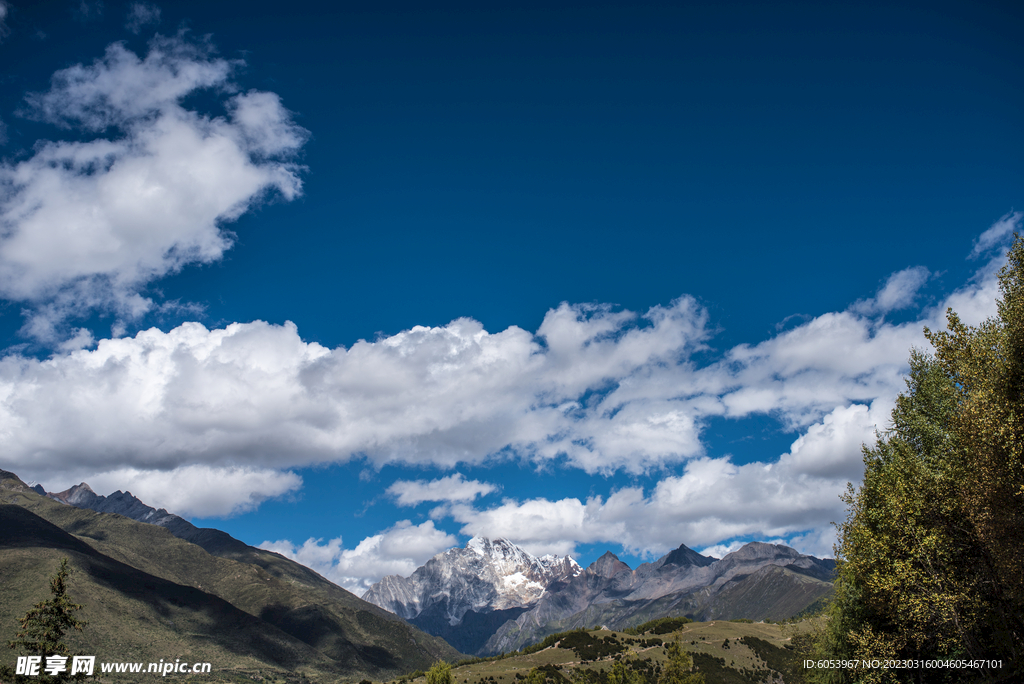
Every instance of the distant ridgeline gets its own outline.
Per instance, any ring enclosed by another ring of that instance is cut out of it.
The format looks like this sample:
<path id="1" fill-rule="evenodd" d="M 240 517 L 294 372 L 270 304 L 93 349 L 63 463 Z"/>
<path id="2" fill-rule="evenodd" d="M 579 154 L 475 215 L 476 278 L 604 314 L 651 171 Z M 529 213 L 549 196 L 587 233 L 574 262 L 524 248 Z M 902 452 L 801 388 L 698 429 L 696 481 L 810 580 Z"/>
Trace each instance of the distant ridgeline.
<path id="1" fill-rule="evenodd" d="M 12 473 L 0 470 L 0 570 L 4 591 L 0 593 L 0 642 L 5 644 L 17 632 L 18 620 L 33 605 L 49 596 L 48 578 L 65 556 L 73 570 L 69 585 L 71 598 L 84 606 L 79 617 L 89 623 L 83 632 L 69 635 L 71 649 L 109 660 L 150 662 L 178 658 L 213 663 L 212 681 L 300 672 L 311 681 L 357 680 L 362 676 L 380 680 L 429 666 L 438 659 L 457 659 L 460 654 L 440 638 L 428 635 L 390 613 L 360 599 L 303 566 L 272 552 L 251 547 L 218 530 L 197 528 L 179 517 L 147 506 L 126 492 L 102 498 L 84 484 L 49 496 L 38 486 L 30 488 Z"/>
<path id="2" fill-rule="evenodd" d="M 401 616 L 431 634 L 440 635 L 461 651 L 484 656 L 517 650 L 557 632 L 597 625 L 620 630 L 665 616 L 686 616 L 699 621 L 741 618 L 782 620 L 800 613 L 831 594 L 835 561 L 800 554 L 789 547 L 753 542 L 720 560 L 700 555 L 684 545 L 656 561 L 632 569 L 609 552 L 583 570 L 571 558 L 535 557 L 505 539 L 473 538 L 465 548 L 454 548 L 437 555 L 407 578 L 389 576 L 369 589 L 362 598 Z"/>

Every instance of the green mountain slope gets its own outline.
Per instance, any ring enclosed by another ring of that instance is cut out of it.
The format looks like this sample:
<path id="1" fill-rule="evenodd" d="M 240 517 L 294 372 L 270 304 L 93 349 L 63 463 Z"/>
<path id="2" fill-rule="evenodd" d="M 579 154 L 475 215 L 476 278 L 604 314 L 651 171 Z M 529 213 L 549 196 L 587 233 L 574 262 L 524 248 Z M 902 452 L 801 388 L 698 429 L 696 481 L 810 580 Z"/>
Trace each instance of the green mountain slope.
<path id="1" fill-rule="evenodd" d="M 810 645 L 808 635 L 814 628 L 813 620 L 790 625 L 720 621 L 693 622 L 667 633 L 648 632 L 636 635 L 606 630 L 584 630 L 559 634 L 542 648 L 533 648 L 503 657 L 470 660 L 453 668 L 453 679 L 459 684 L 525 684 L 531 671 L 537 668 L 547 681 L 562 684 L 573 682 L 608 684 L 612 668 L 621 661 L 645 684 L 657 682 L 667 661 L 667 645 L 677 638 L 693 659 L 695 671 L 704 675 L 705 684 L 804 684 L 807 680 L 802 664 Z M 406 677 L 396 684 L 426 684 L 425 676 Z"/>
<path id="2" fill-rule="evenodd" d="M 273 553 L 218 539 L 227 558 L 216 556 L 160 527 L 58 503 L 33 491 L 12 474 L 0 471 L 0 504 L 11 504 L 0 509 L 0 562 L 4 598 L 0 600 L 0 640 L 13 636 L 17 619 L 29 606 L 45 597 L 48 576 L 61 556 L 67 555 L 77 570 L 74 597 L 87 606 L 87 638 L 101 659 L 151 661 L 179 657 L 212 662 L 215 668 L 301 670 L 326 681 L 364 676 L 380 678 L 428 666 L 439 658 L 455 659 L 459 654 L 442 640 L 420 632 L 397 617 L 363 601 L 302 566 Z"/>

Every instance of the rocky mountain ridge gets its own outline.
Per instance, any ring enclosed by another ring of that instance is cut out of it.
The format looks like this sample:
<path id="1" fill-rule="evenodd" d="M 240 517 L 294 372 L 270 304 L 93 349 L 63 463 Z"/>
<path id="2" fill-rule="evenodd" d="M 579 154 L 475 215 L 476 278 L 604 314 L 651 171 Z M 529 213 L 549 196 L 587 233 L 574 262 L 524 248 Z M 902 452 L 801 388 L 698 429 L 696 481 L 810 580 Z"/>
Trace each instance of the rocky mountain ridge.
<path id="1" fill-rule="evenodd" d="M 198 545 L 210 553 L 223 556 L 245 555 L 250 547 L 222 531 L 211 528 L 198 528 L 188 521 L 163 509 L 156 509 L 144 503 L 129 492 L 123 492 L 119 490 L 108 496 L 97 495 L 88 484 L 83 482 L 59 493 L 47 493 L 40 484 L 31 488 L 38 493 L 58 502 L 103 513 L 110 513 L 122 515 L 136 521 L 160 526 L 166 528 L 176 537 Z"/>
<path id="2" fill-rule="evenodd" d="M 536 558 L 506 539 L 473 538 L 464 548 L 454 548 L 437 555 L 407 578 L 389 575 L 368 590 L 363 599 L 401 616 L 427 632 L 443 638 L 463 652 L 489 655 L 518 649 L 560 630 L 601 625 L 619 629 L 667 615 L 686 615 L 696 619 L 787 618 L 830 592 L 834 562 L 807 556 L 785 546 L 753 542 L 721 559 L 704 556 L 683 545 L 653 562 L 641 564 L 634 570 L 609 551 L 583 570 L 570 558 Z"/>
<path id="3" fill-rule="evenodd" d="M 609 551 L 558 590 L 541 597 L 532 608 L 500 626 L 478 652 L 484 654 L 507 652 L 538 641 L 550 633 L 598 624 L 619 630 L 660 616 L 683 615 L 699 620 L 744 618 L 757 619 L 790 617 L 830 592 L 835 561 L 818 559 L 780 545 L 752 542 L 719 560 L 699 555 L 683 545 L 653 563 L 646 563 L 633 570 Z"/>
<path id="4" fill-rule="evenodd" d="M 464 548 L 453 548 L 436 555 L 407 578 L 394 575 L 383 578 L 363 595 L 363 599 L 398 615 L 431 634 L 444 638 L 461 651 L 471 652 L 480 648 L 488 636 L 501 624 L 528 609 L 550 590 L 555 589 L 583 571 L 571 557 L 558 558 L 550 555 L 536 557 L 505 539 L 490 540 L 482 537 L 473 537 Z"/>
<path id="5" fill-rule="evenodd" d="M 609 551 L 583 570 L 571 557 L 533 556 L 507 539 L 474 538 L 463 548 L 452 548 L 434 557 L 409 577 L 387 576 L 365 593 L 362 599 L 399 616 L 427 633 L 443 638 L 461 652 L 485 655 L 516 650 L 554 632 L 600 624 L 619 629 L 667 615 L 685 615 L 700 620 L 744 618 L 788 618 L 830 593 L 834 562 L 808 556 L 784 546 L 753 542 L 720 559 L 703 556 L 683 545 L 653 562 L 641 564 L 634 570 Z M 178 538 L 194 543 L 215 555 L 252 562 L 252 548 L 218 530 L 198 528 L 176 515 L 148 506 L 126 491 L 99 497 L 85 482 L 62 492 L 48 495 L 37 486 L 35 491 L 61 503 L 105 513 L 116 513 L 132 519 L 164 527 Z"/>

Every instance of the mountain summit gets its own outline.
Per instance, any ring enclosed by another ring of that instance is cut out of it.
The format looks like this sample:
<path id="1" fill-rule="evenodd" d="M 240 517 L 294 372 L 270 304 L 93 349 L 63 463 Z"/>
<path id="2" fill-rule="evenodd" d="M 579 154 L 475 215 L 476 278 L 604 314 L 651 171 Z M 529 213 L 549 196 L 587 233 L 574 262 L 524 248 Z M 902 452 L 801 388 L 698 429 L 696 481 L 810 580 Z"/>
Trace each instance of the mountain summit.
<path id="1" fill-rule="evenodd" d="M 483 537 L 473 537 L 464 548 L 453 548 L 434 556 L 408 578 L 392 575 L 384 578 L 365 593 L 363 599 L 405 618 L 411 623 L 446 640 L 464 653 L 479 649 L 497 627 L 528 609 L 549 591 L 559 587 L 582 571 L 579 565 L 570 557 L 559 558 L 552 555 L 536 557 L 506 539 L 489 540 Z"/>

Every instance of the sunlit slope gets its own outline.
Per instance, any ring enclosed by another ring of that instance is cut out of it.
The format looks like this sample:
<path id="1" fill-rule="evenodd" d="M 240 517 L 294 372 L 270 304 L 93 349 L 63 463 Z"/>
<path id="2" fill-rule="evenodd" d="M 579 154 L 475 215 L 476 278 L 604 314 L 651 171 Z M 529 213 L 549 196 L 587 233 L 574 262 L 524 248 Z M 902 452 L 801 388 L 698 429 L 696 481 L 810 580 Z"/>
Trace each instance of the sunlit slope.
<path id="1" fill-rule="evenodd" d="M 713 621 L 691 623 L 666 633 L 649 632 L 637 635 L 607 630 L 584 630 L 560 634 L 549 639 L 554 644 L 532 652 L 470 662 L 452 669 L 457 684 L 523 684 L 530 671 L 537 667 L 544 670 L 548 684 L 568 684 L 572 682 L 600 682 L 617 661 L 628 663 L 631 668 L 642 673 L 646 681 L 656 681 L 667 660 L 666 646 L 677 637 L 693 659 L 695 670 L 704 675 L 706 684 L 751 684 L 763 682 L 778 684 L 801 684 L 806 681 L 802 663 L 809 645 L 807 637 L 813 626 L 809 621 L 788 625 L 742 622 Z M 410 684 L 425 684 L 425 678 L 412 676 Z"/>
<path id="2" fill-rule="evenodd" d="M 311 571 L 276 554 L 246 547 L 230 551 L 236 560 L 214 556 L 194 544 L 179 539 L 164 528 L 61 504 L 37 494 L 8 472 L 0 480 L 0 501 L 21 507 L 22 513 L 7 507 L 0 521 L 4 541 L 2 562 L 11 569 L 3 574 L 6 599 L 0 607 L 0 635 L 13 634 L 16 619 L 47 590 L 46 578 L 64 551 L 82 571 L 76 578 L 76 585 L 91 586 L 89 608 L 102 616 L 89 631 L 97 636 L 123 632 L 136 649 L 167 659 L 157 647 L 188 640 L 202 642 L 232 637 L 236 632 L 192 614 L 218 604 L 252 621 L 253 634 L 244 637 L 243 643 L 256 646 L 271 638 L 265 653 L 259 648 L 253 658 L 283 669 L 314 668 L 325 673 L 383 677 L 429 665 L 435 659 L 457 657 L 457 652 L 438 638 L 424 634 L 399 619 L 341 589 Z M 165 609 L 155 606 L 143 610 L 131 602 L 140 599 L 130 592 L 140 583 L 145 587 L 158 580 L 169 595 L 194 597 L 179 607 L 186 612 L 173 621 L 154 619 L 152 638 L 134 635 L 130 617 L 140 611 L 163 615 Z M 37 516 L 33 536 L 19 531 L 28 512 Z M 7 586 L 22 586 L 31 598 L 21 599 L 22 591 L 7 593 Z M 117 582 L 103 584 L 101 577 L 118 577 Z M 36 592 L 27 592 L 29 585 L 38 585 Z M 46 529 L 40 523 L 48 522 L 54 527 Z M 97 587 L 106 587 L 104 598 Z"/>

